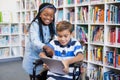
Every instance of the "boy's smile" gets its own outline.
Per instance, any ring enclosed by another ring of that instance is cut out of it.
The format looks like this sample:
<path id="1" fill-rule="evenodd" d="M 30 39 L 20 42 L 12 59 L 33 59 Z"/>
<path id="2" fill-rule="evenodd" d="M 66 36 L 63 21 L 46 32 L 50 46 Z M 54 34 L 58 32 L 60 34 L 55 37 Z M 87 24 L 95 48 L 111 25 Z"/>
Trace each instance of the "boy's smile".
<path id="1" fill-rule="evenodd" d="M 66 30 L 65 30 L 57 32 L 58 37 L 57 37 L 59 42 L 60 42 L 61 45 L 66 46 L 69 42 L 71 38 L 71 34 L 68 29 Z"/>

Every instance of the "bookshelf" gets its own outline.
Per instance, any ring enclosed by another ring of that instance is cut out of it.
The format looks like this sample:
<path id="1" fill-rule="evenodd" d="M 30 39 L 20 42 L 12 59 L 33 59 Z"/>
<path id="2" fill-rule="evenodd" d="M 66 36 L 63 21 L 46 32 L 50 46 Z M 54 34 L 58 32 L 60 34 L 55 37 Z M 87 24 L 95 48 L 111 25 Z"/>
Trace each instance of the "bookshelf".
<path id="1" fill-rule="evenodd" d="M 58 15 L 56 22 L 60 20 L 67 20 L 71 22 L 74 25 L 75 29 L 74 33 L 76 38 L 79 40 L 81 40 L 85 41 L 84 60 L 84 67 L 86 68 L 86 72 L 90 79 L 91 80 L 114 80 L 111 78 L 116 78 L 116 80 L 120 79 L 120 78 L 118 78 L 120 75 L 118 72 L 120 71 L 120 65 L 119 61 L 120 57 L 120 37 L 119 39 L 120 33 L 120 22 L 119 18 L 120 14 L 120 0 L 64 0 L 58 0 L 58 5 L 57 10 L 58 8 L 58 13 L 60 16 L 60 19 Z M 106 78 L 108 77 L 109 79 Z M 99 76 L 98 74 L 99 72 Z M 61 17 L 62 16 L 64 17 Z"/>
<path id="2" fill-rule="evenodd" d="M 23 48 L 22 41 L 23 43 L 23 38 L 21 34 L 21 28 L 19 27 L 20 25 L 19 21 L 19 17 L 18 17 L 20 12 L 17 5 L 19 4 L 16 1 L 18 0 L 8 0 L 6 4 L 6 1 L 2 0 L 4 1 L 1 1 L 0 6 L 0 59 L 6 59 L 11 58 L 22 57 L 23 55 Z M 8 3 L 11 3 L 12 1 L 12 5 Z"/>
<path id="3" fill-rule="evenodd" d="M 120 78 L 117 77 L 120 76 L 119 72 L 120 70 L 120 0 L 15 0 L 15 5 L 17 9 L 14 12 L 12 11 L 15 14 L 11 14 L 14 16 L 12 20 L 12 21 L 0 22 L 0 29 L 3 28 L 7 29 L 2 34 L 2 30 L 0 36 L 0 56 L 2 51 L 5 51 L 5 54 L 4 54 L 6 58 L 10 56 L 9 54 L 13 54 L 11 53 L 17 51 L 21 53 L 14 54 L 18 56 L 23 56 L 24 55 L 24 51 L 27 39 L 27 33 L 26 28 L 27 30 L 28 25 L 35 16 L 37 12 L 39 5 L 44 2 L 49 2 L 54 4 L 57 8 L 56 19 L 56 23 L 62 20 L 66 20 L 71 22 L 73 24 L 74 28 L 74 37 L 78 39 L 78 40 L 82 40 L 85 41 L 84 52 L 84 61 L 83 68 L 85 68 L 86 73 L 90 79 L 98 80 L 112 80 L 113 76 L 116 80 L 120 79 Z M 106 77 L 109 77 L 109 79 L 106 79 Z M 12 29 L 16 29 L 14 30 L 12 32 Z M 4 45 L 2 43 L 6 42 Z M 7 11 L 9 11 L 8 8 Z M 19 50 L 16 49 L 20 48 L 19 49 Z M 99 74 L 99 75 L 96 74 L 100 73 Z M 1 17 L 0 20 L 1 21 Z"/>

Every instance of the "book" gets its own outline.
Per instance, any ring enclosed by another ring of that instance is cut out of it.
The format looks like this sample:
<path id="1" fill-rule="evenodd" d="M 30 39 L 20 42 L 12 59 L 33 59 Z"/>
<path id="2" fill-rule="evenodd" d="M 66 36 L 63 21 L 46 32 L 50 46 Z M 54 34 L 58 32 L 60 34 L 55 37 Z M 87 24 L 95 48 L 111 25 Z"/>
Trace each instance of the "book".
<path id="1" fill-rule="evenodd" d="M 57 22 L 64 20 L 63 19 L 63 9 L 59 9 L 58 11 Z"/>
<path id="2" fill-rule="evenodd" d="M 118 30 L 118 38 L 117 42 L 120 43 L 120 27 Z"/>
<path id="3" fill-rule="evenodd" d="M 0 22 L 2 22 L 2 12 L 0 10 Z"/>
<path id="4" fill-rule="evenodd" d="M 62 62 L 62 61 L 50 58 L 41 58 L 42 61 L 46 64 L 47 64 L 48 68 L 49 66 L 49 71 L 53 72 L 53 73 L 65 75 L 66 74 L 63 70 L 64 66 Z"/>

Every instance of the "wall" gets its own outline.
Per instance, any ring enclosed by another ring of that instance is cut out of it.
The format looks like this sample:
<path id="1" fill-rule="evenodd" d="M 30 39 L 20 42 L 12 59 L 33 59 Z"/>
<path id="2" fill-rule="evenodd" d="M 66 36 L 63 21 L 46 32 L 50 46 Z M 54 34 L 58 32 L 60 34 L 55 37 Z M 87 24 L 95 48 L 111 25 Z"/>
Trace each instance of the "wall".
<path id="1" fill-rule="evenodd" d="M 17 6 L 16 1 L 18 0 L 0 0 L 0 11 L 13 11 L 17 9 L 16 4 Z"/>

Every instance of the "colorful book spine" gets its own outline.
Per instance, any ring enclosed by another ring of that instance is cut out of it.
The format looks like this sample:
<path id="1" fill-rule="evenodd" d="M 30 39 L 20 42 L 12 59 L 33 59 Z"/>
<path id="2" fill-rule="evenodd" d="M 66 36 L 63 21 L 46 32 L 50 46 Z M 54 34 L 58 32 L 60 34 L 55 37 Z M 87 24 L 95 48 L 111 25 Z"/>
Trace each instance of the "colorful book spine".
<path id="1" fill-rule="evenodd" d="M 2 12 L 0 10 L 0 22 L 2 22 Z"/>
<path id="2" fill-rule="evenodd" d="M 120 27 L 118 30 L 118 38 L 117 42 L 120 43 Z"/>
<path id="3" fill-rule="evenodd" d="M 114 44 L 116 41 L 116 28 L 114 27 L 112 27 L 110 28 L 108 34 L 109 32 L 109 40 L 107 41 L 110 41 L 110 44 Z"/>
<path id="4" fill-rule="evenodd" d="M 103 52 L 102 54 L 103 50 L 102 47 L 96 47 L 90 50 L 90 60 L 98 63 L 103 63 L 103 55 L 102 57 Z"/>

